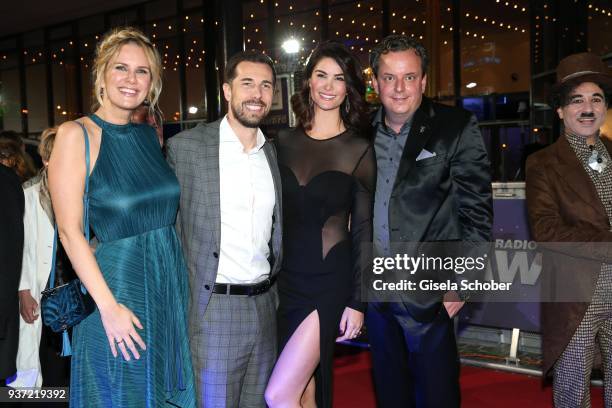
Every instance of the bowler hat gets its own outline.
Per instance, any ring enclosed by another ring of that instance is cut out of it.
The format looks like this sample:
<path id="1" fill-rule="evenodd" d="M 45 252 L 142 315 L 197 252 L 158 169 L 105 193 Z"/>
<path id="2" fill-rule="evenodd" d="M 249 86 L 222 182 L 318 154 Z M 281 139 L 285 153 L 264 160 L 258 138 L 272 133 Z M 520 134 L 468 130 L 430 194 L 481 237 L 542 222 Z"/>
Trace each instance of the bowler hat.
<path id="1" fill-rule="evenodd" d="M 612 90 L 612 74 L 609 68 L 601 59 L 598 55 L 592 53 L 585 52 L 570 55 L 561 60 L 556 68 L 557 80 L 552 89 L 552 93 L 558 93 L 562 87 L 572 84 L 576 86 L 584 82 L 593 82 L 604 88 L 608 91 Z"/>

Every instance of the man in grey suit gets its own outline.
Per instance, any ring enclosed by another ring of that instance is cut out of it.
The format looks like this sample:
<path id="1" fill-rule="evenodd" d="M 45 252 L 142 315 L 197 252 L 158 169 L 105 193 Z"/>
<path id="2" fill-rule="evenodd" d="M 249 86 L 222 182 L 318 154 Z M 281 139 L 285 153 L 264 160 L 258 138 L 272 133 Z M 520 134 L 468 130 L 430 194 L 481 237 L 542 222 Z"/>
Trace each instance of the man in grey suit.
<path id="1" fill-rule="evenodd" d="M 181 187 L 181 196 L 177 227 L 182 243 L 189 271 L 191 292 L 189 315 L 190 342 L 197 383 L 199 407 L 265 407 L 264 391 L 276 358 L 276 288 L 274 284 L 281 262 L 281 236 L 282 224 L 280 177 L 274 148 L 264 137 L 258 126 L 270 110 L 276 77 L 272 61 L 262 53 L 242 52 L 233 56 L 227 63 L 223 92 L 229 106 L 228 113 L 223 119 L 182 132 L 168 141 L 168 161 L 175 171 Z"/>

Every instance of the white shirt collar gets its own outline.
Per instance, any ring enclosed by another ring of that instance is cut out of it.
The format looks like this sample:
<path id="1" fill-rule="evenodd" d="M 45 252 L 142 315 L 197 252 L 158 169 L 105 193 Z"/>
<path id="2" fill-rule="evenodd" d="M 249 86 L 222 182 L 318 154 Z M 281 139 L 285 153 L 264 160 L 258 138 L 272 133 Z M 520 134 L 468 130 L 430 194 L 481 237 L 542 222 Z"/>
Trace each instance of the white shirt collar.
<path id="1" fill-rule="evenodd" d="M 220 124 L 220 143 L 236 143 L 240 144 L 242 150 L 244 151 L 242 144 L 234 131 L 229 123 L 226 114 Z M 257 133 L 256 146 L 248 152 L 249 154 L 254 153 L 258 151 L 262 148 L 266 141 L 265 137 L 263 133 L 260 128 L 257 128 Z"/>

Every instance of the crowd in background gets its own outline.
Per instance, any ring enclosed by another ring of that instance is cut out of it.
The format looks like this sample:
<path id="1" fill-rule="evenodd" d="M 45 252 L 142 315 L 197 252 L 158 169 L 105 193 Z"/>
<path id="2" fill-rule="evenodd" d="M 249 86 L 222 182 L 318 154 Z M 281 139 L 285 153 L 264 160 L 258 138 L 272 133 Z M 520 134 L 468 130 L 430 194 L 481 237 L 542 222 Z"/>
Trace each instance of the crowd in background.
<path id="1" fill-rule="evenodd" d="M 6 334 L 19 332 L 19 336 L 7 335 L 4 339 L 0 338 L 3 361 L 10 366 L 0 377 L 6 378 L 8 384 L 15 387 L 39 387 L 43 385 L 43 372 L 45 386 L 67 386 L 69 379 L 69 360 L 59 358 L 58 353 L 61 347 L 59 336 L 43 325 L 40 310 L 41 291 L 46 287 L 53 255 L 53 230 L 54 218 L 47 183 L 47 166 L 52 150 L 57 128 L 49 128 L 42 132 L 37 150 L 28 152 L 27 146 L 16 132 L 8 131 L 0 133 L 0 163 L 7 174 L 20 182 L 23 190 L 6 191 L 6 183 L 2 186 L 8 203 L 14 195 L 23 198 L 21 234 L 23 238 L 22 245 L 16 246 L 15 240 L 18 234 L 4 229 L 2 237 L 8 242 L 13 239 L 12 252 L 4 254 L 13 268 L 7 268 L 9 284 L 3 287 L 5 312 L 19 308 L 19 314 L 8 314 L 2 317 L 10 330 Z M 8 217 L 10 212 L 2 212 Z M 21 220 L 13 215 L 13 220 Z"/>

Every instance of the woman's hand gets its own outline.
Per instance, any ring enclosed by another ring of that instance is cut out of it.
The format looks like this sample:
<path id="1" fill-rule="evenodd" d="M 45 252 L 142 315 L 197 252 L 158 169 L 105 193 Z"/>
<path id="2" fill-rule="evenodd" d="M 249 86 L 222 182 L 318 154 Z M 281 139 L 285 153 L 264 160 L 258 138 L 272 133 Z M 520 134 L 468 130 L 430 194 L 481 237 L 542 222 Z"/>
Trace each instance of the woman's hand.
<path id="1" fill-rule="evenodd" d="M 20 313 L 23 319 L 27 323 L 31 324 L 40 316 L 36 312 L 38 308 L 38 304 L 35 299 L 31 295 L 30 289 L 19 290 L 20 309 Z"/>
<path id="2" fill-rule="evenodd" d="M 354 339 L 360 334 L 361 328 L 363 325 L 364 318 L 364 314 L 349 307 L 345 307 L 340 323 L 339 327 L 339 331 L 341 336 L 336 339 L 336 342 L 340 342 L 345 340 Z"/>
<path id="3" fill-rule="evenodd" d="M 146 350 L 146 345 L 136 330 L 134 326 L 142 330 L 143 327 L 139 320 L 130 309 L 121 304 L 116 303 L 115 305 L 100 310 L 102 321 L 111 349 L 113 356 L 117 358 L 117 345 L 120 350 L 125 360 L 128 361 L 131 359 L 127 350 L 129 349 L 135 358 L 139 360 L 140 356 L 135 344 L 138 344 L 142 350 Z"/>

